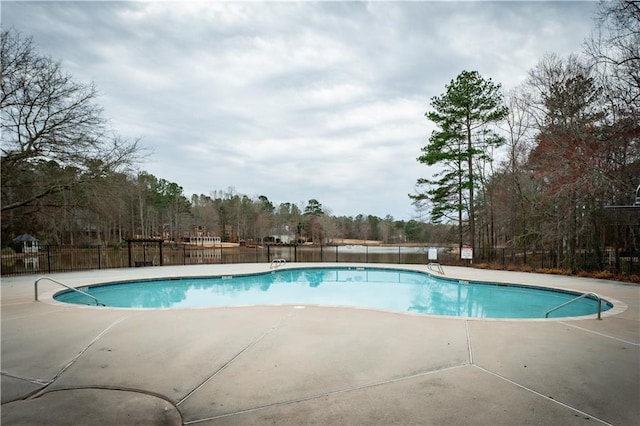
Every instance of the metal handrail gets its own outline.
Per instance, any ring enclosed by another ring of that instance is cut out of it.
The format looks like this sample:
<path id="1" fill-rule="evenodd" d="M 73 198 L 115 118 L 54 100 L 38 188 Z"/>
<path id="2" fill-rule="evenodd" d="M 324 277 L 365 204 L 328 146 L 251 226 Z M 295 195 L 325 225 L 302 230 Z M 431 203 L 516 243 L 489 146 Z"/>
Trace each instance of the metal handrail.
<path id="1" fill-rule="evenodd" d="M 35 301 L 38 301 L 38 282 L 42 280 L 47 280 L 51 281 L 68 289 L 74 291 L 90 298 L 94 300 L 97 306 L 107 306 L 104 304 L 99 302 L 97 298 L 87 293 L 65 284 L 53 279 L 49 277 L 41 277 L 34 282 Z"/>
<path id="2" fill-rule="evenodd" d="M 270 269 L 275 269 L 282 265 L 286 264 L 286 259 L 282 258 L 277 258 L 279 259 L 273 259 L 273 260 L 270 265 Z"/>
<path id="3" fill-rule="evenodd" d="M 437 272 L 443 275 L 445 275 L 444 271 L 440 263 L 434 262 L 432 262 L 426 265 L 431 270 L 435 272 Z M 432 268 L 435 267 L 436 269 Z"/>
<path id="4" fill-rule="evenodd" d="M 597 299 L 598 303 L 597 319 L 601 320 L 602 300 L 599 295 L 593 292 L 587 292 L 577 297 L 559 305 L 546 312 L 545 318 L 548 318 L 548 315 L 552 312 L 572 303 L 576 301 L 589 296 L 593 296 Z"/>

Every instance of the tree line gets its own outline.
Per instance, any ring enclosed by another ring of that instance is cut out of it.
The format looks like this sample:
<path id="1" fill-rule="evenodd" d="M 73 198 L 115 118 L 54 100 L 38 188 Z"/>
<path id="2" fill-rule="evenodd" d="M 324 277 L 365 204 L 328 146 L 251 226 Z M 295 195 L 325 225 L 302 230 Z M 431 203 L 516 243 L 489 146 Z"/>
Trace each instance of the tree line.
<path id="1" fill-rule="evenodd" d="M 601 260 L 607 247 L 637 253 L 640 249 L 640 208 L 605 208 L 609 206 L 632 206 L 640 190 L 640 3 L 631 1 L 600 2 L 595 29 L 585 41 L 583 52 L 564 57 L 549 53 L 531 70 L 525 83 L 504 96 L 500 85 L 474 71 L 464 71 L 447 86 L 444 94 L 431 98 L 431 109 L 424 115 L 437 126 L 417 160 L 429 166 L 438 165 L 440 170 L 430 178 L 417 180 L 416 193 L 410 195 L 416 205 L 428 212 L 432 221 L 456 225 L 458 245 L 479 249 L 501 247 L 555 250 L 560 266 L 575 270 L 577 253 L 592 250 Z"/>
<path id="2" fill-rule="evenodd" d="M 265 194 L 254 197 L 237 193 L 233 188 L 187 197 L 180 185 L 135 169 L 143 152 L 138 140 L 122 139 L 102 115 L 94 85 L 78 83 L 62 69 L 60 63 L 37 53 L 33 40 L 12 30 L 2 30 L 1 51 L 2 78 L 0 103 L 2 203 L 2 245 L 23 233 L 30 233 L 49 244 L 118 244 L 129 238 L 161 238 L 177 242 L 187 234 L 206 234 L 221 237 L 223 241 L 274 241 L 286 234 L 295 241 L 329 242 L 347 238 L 377 240 L 387 243 L 425 242 L 468 245 L 476 249 L 503 247 L 555 251 L 562 266 L 576 268 L 576 253 L 583 249 L 603 254 L 607 247 L 638 252 L 640 243 L 640 220 L 637 210 L 605 209 L 608 205 L 631 205 L 640 175 L 640 7 L 636 1 L 601 2 L 593 33 L 585 42 L 583 52 L 565 57 L 548 54 L 530 71 L 526 83 L 505 95 L 500 85 L 474 71 L 464 71 L 446 86 L 443 95 L 433 97 L 426 117 L 437 126 L 417 160 L 426 165 L 437 165 L 439 171 L 431 177 L 419 179 L 411 197 L 423 219 L 404 221 L 361 214 L 354 217 L 335 217 L 319 201 L 272 203 Z"/>
<path id="3" fill-rule="evenodd" d="M 361 214 L 354 217 L 334 217 L 314 198 L 305 203 L 284 202 L 276 206 L 266 196 L 250 197 L 236 192 L 233 188 L 187 197 L 179 184 L 134 169 L 143 153 L 139 141 L 122 139 L 108 124 L 97 101 L 97 91 L 94 85 L 78 83 L 64 70 L 59 62 L 38 53 L 32 39 L 12 30 L 4 30 L 1 35 L 0 58 L 2 69 L 0 109 L 2 137 L 1 175 L 2 181 L 2 245 L 10 245 L 15 237 L 25 233 L 33 234 L 44 244 L 119 244 L 131 238 L 159 238 L 178 243 L 187 235 L 217 235 L 224 241 L 252 240 L 257 242 L 274 241 L 287 237 L 287 241 L 325 243 L 340 239 L 380 240 L 386 243 L 420 242 L 446 235 L 450 227 L 414 221 L 402 221 Z"/>

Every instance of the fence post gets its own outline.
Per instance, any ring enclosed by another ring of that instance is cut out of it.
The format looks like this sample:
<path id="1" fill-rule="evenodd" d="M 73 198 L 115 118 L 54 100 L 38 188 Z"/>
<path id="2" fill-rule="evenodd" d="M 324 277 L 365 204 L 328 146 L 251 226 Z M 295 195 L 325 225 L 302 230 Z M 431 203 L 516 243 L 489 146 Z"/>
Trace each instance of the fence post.
<path id="1" fill-rule="evenodd" d="M 336 255 L 335 260 L 337 264 L 339 260 L 338 259 L 338 245 L 335 246 L 336 250 Z"/>
<path id="2" fill-rule="evenodd" d="M 50 249 L 50 245 L 47 245 L 47 257 L 48 273 L 51 273 L 51 264 Z"/>
<path id="3" fill-rule="evenodd" d="M 101 269 L 101 246 L 99 245 L 98 244 L 97 249 L 98 265 L 98 269 Z"/>

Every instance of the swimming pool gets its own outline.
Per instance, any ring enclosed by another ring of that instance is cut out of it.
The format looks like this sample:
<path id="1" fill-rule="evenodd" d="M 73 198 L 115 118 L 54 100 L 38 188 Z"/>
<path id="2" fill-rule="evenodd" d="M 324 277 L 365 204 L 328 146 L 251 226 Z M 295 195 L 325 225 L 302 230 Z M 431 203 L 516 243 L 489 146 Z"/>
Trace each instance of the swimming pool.
<path id="1" fill-rule="evenodd" d="M 315 305 L 369 308 L 401 312 L 412 312 L 421 314 L 484 318 L 545 318 L 546 312 L 574 298 L 580 294 L 558 290 L 543 289 L 529 286 L 471 282 L 437 277 L 422 272 L 396 269 L 350 267 L 324 268 L 291 268 L 250 275 L 159 279 L 112 283 L 77 288 L 97 298 L 108 307 L 133 308 L 180 308 L 265 305 Z M 597 300 L 590 298 L 584 298 L 549 314 L 550 318 L 590 315 L 597 313 Z M 66 290 L 54 295 L 54 299 L 61 302 L 91 305 L 94 301 L 77 292 Z M 613 305 L 603 300 L 602 311 L 610 309 Z"/>

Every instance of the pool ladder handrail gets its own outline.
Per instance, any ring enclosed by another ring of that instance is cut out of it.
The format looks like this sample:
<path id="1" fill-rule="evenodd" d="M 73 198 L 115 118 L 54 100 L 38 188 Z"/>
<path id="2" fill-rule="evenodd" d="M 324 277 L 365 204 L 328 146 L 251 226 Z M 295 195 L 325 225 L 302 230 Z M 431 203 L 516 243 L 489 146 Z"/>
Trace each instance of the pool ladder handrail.
<path id="1" fill-rule="evenodd" d="M 286 259 L 282 258 L 276 258 L 278 259 L 273 259 L 273 260 L 270 265 L 270 269 L 275 269 L 285 264 L 286 264 Z"/>
<path id="2" fill-rule="evenodd" d="M 429 262 L 431 263 L 427 264 L 428 269 L 429 269 L 432 271 L 440 273 L 441 275 L 445 275 L 444 271 L 440 263 L 434 262 Z M 436 269 L 433 268 L 435 267 Z"/>
<path id="3" fill-rule="evenodd" d="M 38 301 L 38 282 L 42 280 L 47 280 L 51 281 L 68 289 L 76 292 L 81 294 L 94 300 L 97 306 L 107 306 L 104 304 L 99 302 L 96 297 L 89 294 L 78 289 L 67 285 L 49 277 L 41 277 L 34 282 L 35 301 Z"/>
<path id="4" fill-rule="evenodd" d="M 546 312 L 545 317 L 546 319 L 550 313 L 579 300 L 591 296 L 595 297 L 598 302 L 597 319 L 601 320 L 602 302 L 602 298 L 597 294 L 593 292 L 587 292 L 577 297 L 559 305 Z"/>

